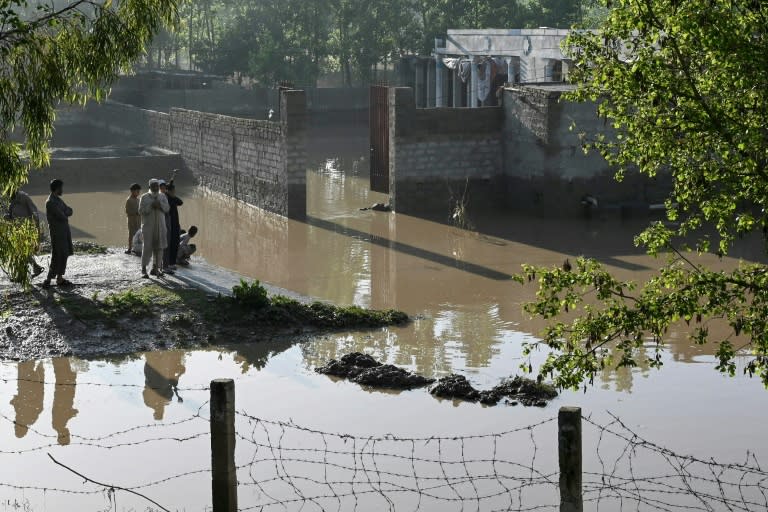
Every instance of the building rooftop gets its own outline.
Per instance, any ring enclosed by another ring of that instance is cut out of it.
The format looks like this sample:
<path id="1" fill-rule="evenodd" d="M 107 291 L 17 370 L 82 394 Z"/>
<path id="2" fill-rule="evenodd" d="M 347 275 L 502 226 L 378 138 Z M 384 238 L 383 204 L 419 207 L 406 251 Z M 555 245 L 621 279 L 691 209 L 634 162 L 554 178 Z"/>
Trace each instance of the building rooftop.
<path id="1" fill-rule="evenodd" d="M 561 82 L 545 82 L 541 83 L 525 83 L 513 85 L 509 85 L 504 88 L 512 90 L 519 89 L 524 89 L 524 88 L 540 90 L 548 92 L 569 92 L 575 90 L 576 86 L 572 84 Z"/>

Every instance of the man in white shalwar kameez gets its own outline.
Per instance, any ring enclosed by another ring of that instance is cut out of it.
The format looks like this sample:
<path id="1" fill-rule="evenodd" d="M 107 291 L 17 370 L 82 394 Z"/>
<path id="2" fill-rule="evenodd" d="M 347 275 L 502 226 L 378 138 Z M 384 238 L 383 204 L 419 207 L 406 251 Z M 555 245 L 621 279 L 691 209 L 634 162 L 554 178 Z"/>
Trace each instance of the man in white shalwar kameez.
<path id="1" fill-rule="evenodd" d="M 148 278 L 147 265 L 152 258 L 153 264 L 150 274 L 156 276 L 162 276 L 162 259 L 163 251 L 168 245 L 165 217 L 170 208 L 166 196 L 159 193 L 159 180 L 153 178 L 149 183 L 149 191 L 141 196 L 139 204 L 139 211 L 142 221 L 143 244 L 142 253 L 142 278 Z"/>

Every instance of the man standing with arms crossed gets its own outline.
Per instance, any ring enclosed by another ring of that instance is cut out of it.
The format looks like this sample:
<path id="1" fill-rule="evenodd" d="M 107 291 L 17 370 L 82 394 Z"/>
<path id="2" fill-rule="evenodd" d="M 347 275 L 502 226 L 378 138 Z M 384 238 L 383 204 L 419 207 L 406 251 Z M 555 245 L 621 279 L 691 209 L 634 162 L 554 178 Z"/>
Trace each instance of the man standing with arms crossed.
<path id="1" fill-rule="evenodd" d="M 48 275 L 42 285 L 45 289 L 51 286 L 51 278 L 56 277 L 56 286 L 69 286 L 73 284 L 64 278 L 68 257 L 74 253 L 68 218 L 73 215 L 73 210 L 60 199 L 63 192 L 63 182 L 59 179 L 55 179 L 50 182 L 51 193 L 46 202 L 46 215 L 49 226 L 51 242 L 51 258 Z"/>

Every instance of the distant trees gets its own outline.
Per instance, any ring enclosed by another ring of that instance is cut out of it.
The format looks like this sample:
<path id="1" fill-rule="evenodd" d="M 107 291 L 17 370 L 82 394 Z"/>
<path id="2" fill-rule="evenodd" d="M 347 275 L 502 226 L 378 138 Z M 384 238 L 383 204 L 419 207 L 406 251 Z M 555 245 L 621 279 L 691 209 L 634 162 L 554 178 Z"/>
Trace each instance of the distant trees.
<path id="1" fill-rule="evenodd" d="M 447 28 L 476 28 L 569 27 L 591 16 L 594 0 L 399 0 L 371 2 L 363 0 L 193 0 L 180 11 L 180 30 L 177 35 L 162 34 L 155 40 L 156 51 L 150 53 L 147 65 L 179 67 L 181 60 L 189 67 L 212 73 L 230 75 L 236 73 L 246 75 L 268 85 L 284 79 L 302 85 L 314 85 L 323 73 L 338 73 L 344 85 L 375 81 L 380 68 L 395 61 L 401 53 L 429 53 L 434 46 L 434 39 L 445 35 Z"/>

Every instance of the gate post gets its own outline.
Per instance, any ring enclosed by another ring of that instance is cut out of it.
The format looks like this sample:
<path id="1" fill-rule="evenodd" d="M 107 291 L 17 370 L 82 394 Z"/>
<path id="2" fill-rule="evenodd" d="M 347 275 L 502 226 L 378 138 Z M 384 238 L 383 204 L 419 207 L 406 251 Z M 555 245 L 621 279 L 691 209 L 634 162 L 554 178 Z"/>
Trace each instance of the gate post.
<path id="1" fill-rule="evenodd" d="M 237 512 L 237 477 L 234 457 L 235 451 L 235 388 L 233 379 L 216 379 L 210 382 L 210 418 L 211 440 L 212 470 L 212 496 L 213 512 Z"/>
<path id="2" fill-rule="evenodd" d="M 581 407 L 561 407 L 558 416 L 558 441 L 560 477 L 559 481 L 560 493 L 560 512 L 583 512 L 582 483 L 582 450 Z"/>

